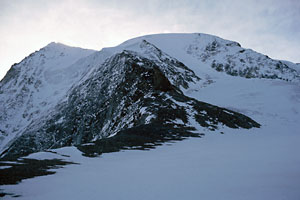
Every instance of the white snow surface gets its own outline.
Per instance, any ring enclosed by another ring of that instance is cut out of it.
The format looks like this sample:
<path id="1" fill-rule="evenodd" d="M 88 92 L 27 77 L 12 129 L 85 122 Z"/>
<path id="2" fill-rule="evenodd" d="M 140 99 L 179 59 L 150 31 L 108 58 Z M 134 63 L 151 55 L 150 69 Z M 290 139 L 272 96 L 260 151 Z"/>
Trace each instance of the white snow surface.
<path id="1" fill-rule="evenodd" d="M 75 147 L 67 147 L 54 150 L 57 154 L 46 152 L 41 152 L 29 155 L 30 158 L 41 159 L 47 159 L 58 158 L 75 162 L 80 165 L 68 165 L 63 168 L 54 170 L 58 173 L 53 175 L 24 180 L 19 185 L 6 185 L 1 188 L 7 193 L 13 193 L 21 195 L 18 199 L 42 200 L 53 199 L 112 199 L 141 199 L 145 200 L 164 199 L 180 200 L 184 199 L 227 200 L 264 200 L 268 199 L 277 200 L 300 200 L 300 158 L 298 154 L 300 150 L 300 89 L 298 81 L 290 82 L 281 80 L 259 79 L 249 79 L 231 76 L 218 72 L 211 68 L 209 60 L 203 61 L 195 54 L 191 54 L 186 51 L 195 47 L 195 37 L 198 41 L 198 49 L 205 48 L 208 43 L 216 40 L 231 43 L 218 37 L 202 34 L 162 34 L 141 37 L 130 40 L 115 48 L 104 49 L 108 56 L 125 49 L 139 51 L 139 41 L 146 40 L 171 56 L 182 62 L 196 73 L 202 79 L 183 92 L 196 99 L 233 110 L 245 114 L 260 123 L 263 127 L 247 130 L 222 127 L 214 132 L 204 129 L 195 123 L 197 129 L 206 134 L 203 138 L 191 138 L 177 143 L 168 143 L 149 151 L 130 150 L 114 153 L 104 154 L 96 158 L 83 157 Z M 284 61 L 288 65 L 297 69 L 298 65 Z M 236 46 L 229 51 L 239 51 L 241 47 Z M 140 113 L 145 113 L 147 109 L 142 109 Z M 2 199 L 11 199 L 12 197 L 6 196 Z"/>

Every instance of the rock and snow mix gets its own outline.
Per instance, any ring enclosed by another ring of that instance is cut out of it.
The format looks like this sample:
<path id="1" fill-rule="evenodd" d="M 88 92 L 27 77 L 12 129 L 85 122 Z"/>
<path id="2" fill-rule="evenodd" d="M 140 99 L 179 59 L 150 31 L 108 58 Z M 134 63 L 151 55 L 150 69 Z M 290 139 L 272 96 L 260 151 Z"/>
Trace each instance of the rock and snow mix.
<path id="1" fill-rule="evenodd" d="M 117 47 L 107 48 L 100 51 L 85 50 L 52 43 L 14 66 L 0 84 L 0 139 L 1 151 L 5 153 L 12 145 L 35 140 L 32 152 L 50 148 L 94 141 L 98 139 L 126 134 L 122 130 L 140 126 L 144 132 L 158 118 L 163 121 L 163 125 L 173 128 L 196 128 L 190 132 L 200 132 L 206 135 L 200 139 L 192 138 L 170 145 L 166 143 L 152 151 L 125 151 L 108 154 L 95 158 L 83 157 L 75 147 L 66 147 L 46 152 L 33 153 L 26 158 L 43 159 L 51 159 L 56 158 L 77 163 L 81 165 L 69 165 L 62 169 L 55 169 L 55 175 L 24 180 L 20 184 L 3 186 L 4 192 L 20 195 L 19 199 L 142 199 L 172 199 L 299 199 L 300 193 L 299 170 L 300 166 L 299 151 L 300 106 L 299 65 L 284 61 L 278 61 L 248 49 L 244 49 L 237 43 L 206 34 L 162 34 L 139 37 L 125 42 Z M 69 138 L 66 130 L 70 129 L 75 134 Z M 257 127 L 252 119 L 259 123 L 261 128 L 243 129 Z M 81 148 L 91 148 L 92 144 L 87 144 Z M 11 195 L 6 195 L 3 199 L 10 199 Z"/>

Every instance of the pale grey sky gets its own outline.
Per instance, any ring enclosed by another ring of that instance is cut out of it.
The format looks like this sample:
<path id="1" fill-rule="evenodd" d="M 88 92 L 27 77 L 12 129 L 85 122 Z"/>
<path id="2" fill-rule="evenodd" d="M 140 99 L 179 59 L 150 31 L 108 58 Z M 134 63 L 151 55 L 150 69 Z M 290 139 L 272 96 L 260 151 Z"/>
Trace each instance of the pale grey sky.
<path id="1" fill-rule="evenodd" d="M 197 32 L 211 34 L 239 42 L 244 48 L 250 48 L 276 59 L 282 59 L 300 63 L 300 0 L 294 0 L 165 0 L 64 0 L 0 0 L 0 80 L 13 63 L 19 62 L 26 56 L 53 41 L 63 43 L 68 45 L 99 50 L 104 47 L 113 46 L 131 38 L 147 34 L 174 32 Z"/>

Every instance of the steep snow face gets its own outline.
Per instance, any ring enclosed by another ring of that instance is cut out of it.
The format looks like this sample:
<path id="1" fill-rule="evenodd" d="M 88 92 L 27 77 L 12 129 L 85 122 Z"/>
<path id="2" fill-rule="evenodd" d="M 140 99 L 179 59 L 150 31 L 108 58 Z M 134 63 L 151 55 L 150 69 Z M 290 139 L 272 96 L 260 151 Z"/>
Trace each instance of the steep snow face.
<path id="1" fill-rule="evenodd" d="M 49 45 L 30 55 L 18 64 L 13 65 L 11 69 L 0 83 L 0 145 L 2 148 L 28 125 L 48 112 L 49 109 L 57 104 L 58 100 L 64 96 L 73 83 L 77 82 L 84 70 L 88 70 L 82 65 L 72 65 L 81 59 L 95 52 L 96 51 L 72 47 L 57 43 L 50 43 Z"/>

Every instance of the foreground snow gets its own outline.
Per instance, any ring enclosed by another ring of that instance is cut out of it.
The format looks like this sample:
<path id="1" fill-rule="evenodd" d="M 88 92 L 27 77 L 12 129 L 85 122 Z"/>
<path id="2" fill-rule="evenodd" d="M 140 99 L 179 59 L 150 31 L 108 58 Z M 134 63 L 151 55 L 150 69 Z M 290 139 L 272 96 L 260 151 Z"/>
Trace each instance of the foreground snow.
<path id="1" fill-rule="evenodd" d="M 57 174 L 25 180 L 17 185 L 8 185 L 1 188 L 7 193 L 14 193 L 22 196 L 18 199 L 101 199 L 192 199 L 228 199 L 263 200 L 267 199 L 278 200 L 286 199 L 291 200 L 300 199 L 300 158 L 298 154 L 300 137 L 299 131 L 300 125 L 299 115 L 300 109 L 300 93 L 298 85 L 282 81 L 234 78 L 226 79 L 219 79 L 215 77 L 213 84 L 207 85 L 200 90 L 186 91 L 186 93 L 198 99 L 240 111 L 255 119 L 263 125 L 260 129 L 239 130 L 226 129 L 225 134 L 219 134 L 219 132 L 207 132 L 203 138 L 194 138 L 171 144 L 166 144 L 150 151 L 140 151 L 136 150 L 105 154 L 97 158 L 89 158 L 81 156 L 81 152 L 72 147 L 64 148 L 55 150 L 60 154 L 71 156 L 69 157 L 48 153 L 37 153 L 28 157 L 41 159 L 57 157 L 79 163 L 81 165 L 69 165 L 61 169 L 57 169 Z M 11 199 L 7 195 L 4 199 Z"/>
<path id="2" fill-rule="evenodd" d="M 298 144 L 299 135 L 292 133 L 287 133 L 279 127 L 274 130 L 256 131 L 250 134 L 236 133 L 223 135 L 215 134 L 208 135 L 202 139 L 191 139 L 168 146 L 163 146 L 151 151 L 129 151 L 117 153 L 106 154 L 98 158 L 89 158 L 81 157 L 79 152 L 73 148 L 65 148 L 57 151 L 71 156 L 70 160 L 80 162 L 80 165 L 72 165 L 60 170 L 54 175 L 27 180 L 18 185 L 4 187 L 5 191 L 23 195 L 19 199 L 123 199 L 248 199 L 298 199 L 300 195 L 300 183 L 299 174 L 300 160 L 297 153 L 300 149 Z M 31 157 L 40 156 L 37 154 Z"/>

